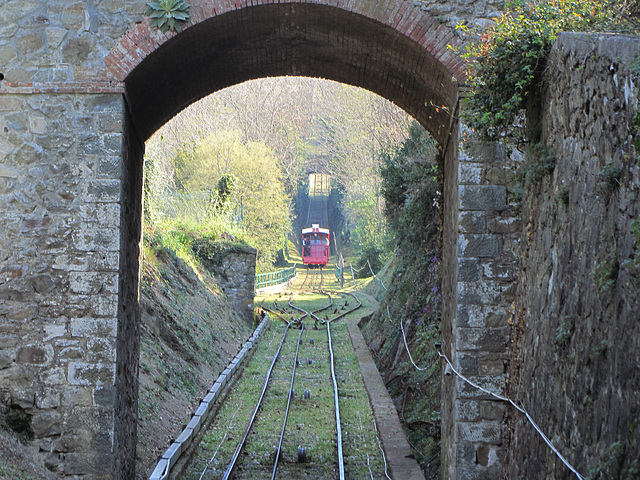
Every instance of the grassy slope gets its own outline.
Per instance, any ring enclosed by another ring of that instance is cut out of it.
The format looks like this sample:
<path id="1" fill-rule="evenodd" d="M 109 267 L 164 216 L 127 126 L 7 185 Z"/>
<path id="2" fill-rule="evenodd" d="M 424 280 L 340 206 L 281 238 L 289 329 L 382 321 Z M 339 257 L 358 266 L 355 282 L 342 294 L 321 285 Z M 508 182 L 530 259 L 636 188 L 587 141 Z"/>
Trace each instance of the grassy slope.
<path id="1" fill-rule="evenodd" d="M 142 328 L 140 370 L 138 452 L 138 476 L 142 478 L 152 469 L 159 454 L 163 453 L 171 440 L 177 436 L 188 421 L 194 407 L 250 334 L 251 328 L 240 320 L 227 304 L 224 294 L 219 290 L 213 277 L 202 267 L 193 267 L 165 252 L 146 260 L 144 266 L 142 288 Z"/>
<path id="2" fill-rule="evenodd" d="M 433 345 L 440 339 L 439 323 L 428 313 L 424 314 L 422 305 L 429 305 L 427 298 L 438 281 L 428 274 L 429 258 L 394 256 L 378 275 L 386 289 L 382 288 L 378 279 L 372 278 L 363 291 L 381 300 L 380 309 L 362 321 L 360 326 L 385 383 L 393 399 L 409 441 L 427 479 L 439 479 L 440 405 L 440 365 Z M 400 320 L 404 321 L 407 341 L 412 357 L 416 364 L 425 370 L 419 371 L 412 365 L 406 352 L 399 324 Z"/>
<path id="3" fill-rule="evenodd" d="M 17 434 L 7 428 L 5 422 L 5 417 L 4 406 L 0 403 L 0 480 L 37 480 L 54 478 L 53 474 L 49 472 L 40 464 L 40 457 L 36 455 L 36 451 Z"/>

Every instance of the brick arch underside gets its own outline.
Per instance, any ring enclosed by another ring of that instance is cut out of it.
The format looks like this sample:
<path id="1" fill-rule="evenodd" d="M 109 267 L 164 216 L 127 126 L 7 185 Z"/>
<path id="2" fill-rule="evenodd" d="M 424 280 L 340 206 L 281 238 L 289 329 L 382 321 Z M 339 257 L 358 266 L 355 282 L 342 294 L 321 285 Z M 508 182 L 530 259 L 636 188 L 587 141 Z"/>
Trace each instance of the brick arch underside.
<path id="1" fill-rule="evenodd" d="M 150 29 L 147 22 L 139 25 L 122 40 L 124 48 L 114 49 L 115 53 L 126 51 L 131 55 L 133 50 L 141 59 L 112 56 L 106 64 L 125 81 L 127 100 L 136 129 L 142 139 L 146 139 L 185 107 L 211 93 L 248 80 L 265 77 L 293 75 L 328 79 L 364 88 L 391 100 L 419 121 L 443 145 L 450 131 L 464 65 L 448 46 L 457 44 L 457 38 L 445 27 L 416 7 L 407 7 L 397 26 L 393 27 L 364 15 L 329 6 L 314 4 L 284 3 L 241 8 L 206 19 L 173 35 L 162 35 Z M 154 47 L 158 37 L 165 41 Z"/>

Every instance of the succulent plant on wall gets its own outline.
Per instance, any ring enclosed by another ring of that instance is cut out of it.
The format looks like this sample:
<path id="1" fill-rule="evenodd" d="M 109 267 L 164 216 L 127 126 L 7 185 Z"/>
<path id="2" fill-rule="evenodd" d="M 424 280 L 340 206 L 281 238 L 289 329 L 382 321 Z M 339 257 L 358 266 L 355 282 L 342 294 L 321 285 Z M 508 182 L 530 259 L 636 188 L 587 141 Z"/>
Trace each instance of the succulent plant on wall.
<path id="1" fill-rule="evenodd" d="M 190 19 L 190 4 L 185 0 L 153 0 L 147 3 L 147 8 L 144 14 L 150 17 L 150 26 L 159 28 L 164 33 L 168 30 L 181 31 L 183 24 Z"/>

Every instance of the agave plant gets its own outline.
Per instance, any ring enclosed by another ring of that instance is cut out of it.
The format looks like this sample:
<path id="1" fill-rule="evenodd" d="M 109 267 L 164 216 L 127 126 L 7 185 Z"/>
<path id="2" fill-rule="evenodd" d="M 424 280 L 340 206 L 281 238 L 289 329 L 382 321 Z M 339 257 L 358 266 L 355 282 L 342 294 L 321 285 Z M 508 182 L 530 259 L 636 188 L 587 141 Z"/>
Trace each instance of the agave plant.
<path id="1" fill-rule="evenodd" d="M 181 31 L 183 24 L 189 20 L 190 16 L 190 4 L 185 0 L 153 0 L 147 3 L 147 8 L 144 14 L 151 18 L 150 25 L 158 28 L 164 33 L 168 30 Z"/>

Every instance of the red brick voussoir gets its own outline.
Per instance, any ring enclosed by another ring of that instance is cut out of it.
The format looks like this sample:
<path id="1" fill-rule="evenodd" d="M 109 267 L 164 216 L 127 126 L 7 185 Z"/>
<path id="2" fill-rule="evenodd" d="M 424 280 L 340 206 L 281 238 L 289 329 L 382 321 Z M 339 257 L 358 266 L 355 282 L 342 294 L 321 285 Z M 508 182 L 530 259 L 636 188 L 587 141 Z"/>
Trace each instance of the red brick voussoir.
<path id="1" fill-rule="evenodd" d="M 401 0 L 384 0 L 380 2 L 372 0 L 216 0 L 191 0 L 191 20 L 184 26 L 184 30 L 196 24 L 239 9 L 254 8 L 259 5 L 282 4 L 305 4 L 322 5 L 340 9 L 366 17 L 391 27 L 401 34 L 420 44 L 438 60 L 447 55 L 447 66 L 452 76 L 461 84 L 465 82 L 464 65 L 463 59 L 452 63 L 451 56 L 450 47 L 457 47 L 461 41 L 454 36 L 449 28 L 440 24 L 427 12 L 412 3 Z M 136 25 L 120 39 L 105 59 L 106 73 L 105 80 L 124 81 L 131 71 L 159 47 L 179 33 L 169 31 L 165 33 L 149 26 L 148 18 Z"/>

